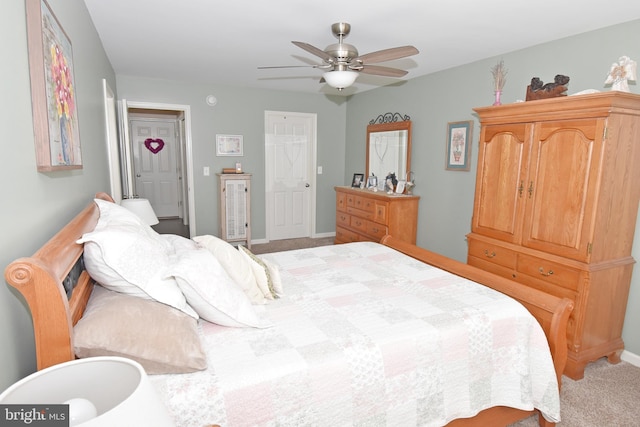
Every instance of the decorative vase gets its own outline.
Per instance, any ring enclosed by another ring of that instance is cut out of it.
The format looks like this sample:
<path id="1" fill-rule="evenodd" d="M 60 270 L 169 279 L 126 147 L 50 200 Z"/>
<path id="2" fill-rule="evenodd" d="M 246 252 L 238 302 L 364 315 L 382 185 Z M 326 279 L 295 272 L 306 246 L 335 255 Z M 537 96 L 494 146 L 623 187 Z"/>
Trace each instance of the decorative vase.
<path id="1" fill-rule="evenodd" d="M 70 150 L 71 150 L 69 122 L 66 116 L 63 114 L 59 120 L 60 127 L 61 145 L 62 159 L 64 165 L 71 165 L 71 157 Z"/>
<path id="2" fill-rule="evenodd" d="M 495 91 L 495 101 L 493 104 L 493 106 L 497 106 L 501 105 L 501 91 L 497 90 L 499 91 Z"/>

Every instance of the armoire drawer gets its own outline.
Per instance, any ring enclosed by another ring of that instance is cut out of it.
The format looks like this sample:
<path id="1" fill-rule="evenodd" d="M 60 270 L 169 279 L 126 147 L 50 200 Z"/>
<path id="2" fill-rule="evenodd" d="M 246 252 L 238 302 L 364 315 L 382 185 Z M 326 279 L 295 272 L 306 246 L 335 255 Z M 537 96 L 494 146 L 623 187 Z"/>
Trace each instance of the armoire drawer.
<path id="1" fill-rule="evenodd" d="M 484 258 L 480 258 L 472 256 L 468 256 L 467 263 L 470 265 L 492 273 L 506 278 L 514 281 L 516 275 L 514 268 L 509 268 L 502 266 Z"/>
<path id="2" fill-rule="evenodd" d="M 484 242 L 470 239 L 468 245 L 468 255 L 496 264 L 512 269 L 516 269 L 516 264 L 517 254 L 511 250 Z"/>
<path id="3" fill-rule="evenodd" d="M 562 264 L 539 258 L 523 254 L 518 254 L 517 267 L 517 271 L 534 278 L 560 286 L 577 292 L 580 279 L 580 271 Z"/>

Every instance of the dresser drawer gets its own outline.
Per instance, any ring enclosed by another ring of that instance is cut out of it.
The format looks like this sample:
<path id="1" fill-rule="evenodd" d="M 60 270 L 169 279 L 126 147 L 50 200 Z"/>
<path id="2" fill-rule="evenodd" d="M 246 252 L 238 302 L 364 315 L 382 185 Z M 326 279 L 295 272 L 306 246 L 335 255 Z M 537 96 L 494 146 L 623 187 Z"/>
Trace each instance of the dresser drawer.
<path id="1" fill-rule="evenodd" d="M 367 220 L 360 217 L 355 216 L 351 216 L 350 219 L 350 227 L 365 233 L 367 232 L 367 226 L 368 222 Z"/>
<path id="2" fill-rule="evenodd" d="M 348 227 L 350 224 L 351 215 L 341 212 L 338 211 L 336 215 L 336 225 L 339 226 L 343 226 Z"/>
<path id="3" fill-rule="evenodd" d="M 344 193 L 340 192 L 336 192 L 336 207 L 338 211 L 343 211 L 343 212 L 347 210 L 347 195 Z"/>
<path id="4" fill-rule="evenodd" d="M 519 253 L 517 261 L 517 271 L 541 281 L 546 282 L 569 289 L 573 291 L 577 291 L 580 280 L 580 271 L 564 265 L 543 259 Z"/>
<path id="5" fill-rule="evenodd" d="M 347 207 L 347 213 L 351 214 L 352 216 L 356 216 L 365 219 L 369 220 L 373 220 L 374 218 L 374 213 L 372 212 L 366 211 L 351 207 Z"/>
<path id="6" fill-rule="evenodd" d="M 336 227 L 336 236 L 335 241 L 341 243 L 346 243 L 359 241 L 360 239 L 358 234 L 354 232 L 347 229 L 340 227 Z"/>
<path id="7" fill-rule="evenodd" d="M 360 196 L 354 196 L 354 208 L 370 213 L 374 213 L 375 209 L 375 203 L 372 199 Z"/>
<path id="8" fill-rule="evenodd" d="M 388 225 L 388 204 L 383 202 L 376 202 L 373 210 L 374 214 L 374 221 L 378 222 L 378 223 Z"/>
<path id="9" fill-rule="evenodd" d="M 367 222 L 367 234 L 373 237 L 377 241 L 378 241 L 387 234 L 388 234 L 388 230 L 386 226 L 373 222 Z"/>
<path id="10" fill-rule="evenodd" d="M 499 246 L 484 242 L 471 239 L 470 238 L 468 246 L 468 254 L 477 258 L 512 269 L 516 268 L 517 253 Z"/>

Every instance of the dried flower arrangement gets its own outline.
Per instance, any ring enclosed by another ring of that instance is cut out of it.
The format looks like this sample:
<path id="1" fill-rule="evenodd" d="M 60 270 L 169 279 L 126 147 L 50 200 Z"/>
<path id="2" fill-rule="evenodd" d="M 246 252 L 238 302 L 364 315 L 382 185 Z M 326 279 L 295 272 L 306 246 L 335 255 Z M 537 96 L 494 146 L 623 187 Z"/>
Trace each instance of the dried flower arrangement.
<path id="1" fill-rule="evenodd" d="M 504 67 L 504 63 L 501 59 L 493 68 L 492 66 L 491 72 L 493 76 L 494 80 L 494 87 L 495 91 L 502 91 L 503 87 L 506 82 L 506 77 L 508 70 Z"/>

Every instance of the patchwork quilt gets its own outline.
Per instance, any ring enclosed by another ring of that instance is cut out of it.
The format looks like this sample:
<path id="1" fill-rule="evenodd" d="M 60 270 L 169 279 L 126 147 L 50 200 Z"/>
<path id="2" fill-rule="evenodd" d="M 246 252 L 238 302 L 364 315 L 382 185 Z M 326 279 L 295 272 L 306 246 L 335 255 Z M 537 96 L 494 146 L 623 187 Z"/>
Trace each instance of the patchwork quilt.
<path id="1" fill-rule="evenodd" d="M 175 375 L 152 375 L 151 379 L 180 427 L 199 427 L 214 423 L 223 426 L 441 426 L 456 418 L 470 417 L 489 407 L 501 405 L 530 410 L 537 407 L 548 421 L 558 422 L 560 418 L 558 384 L 544 332 L 526 309 L 516 301 L 491 289 L 425 264 L 377 243 L 361 242 L 268 254 L 261 256 L 279 266 L 285 292 L 281 298 L 256 307 L 258 314 L 275 325 L 266 329 L 223 327 L 200 320 L 199 327 L 209 366 L 206 371 Z"/>

